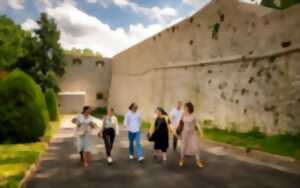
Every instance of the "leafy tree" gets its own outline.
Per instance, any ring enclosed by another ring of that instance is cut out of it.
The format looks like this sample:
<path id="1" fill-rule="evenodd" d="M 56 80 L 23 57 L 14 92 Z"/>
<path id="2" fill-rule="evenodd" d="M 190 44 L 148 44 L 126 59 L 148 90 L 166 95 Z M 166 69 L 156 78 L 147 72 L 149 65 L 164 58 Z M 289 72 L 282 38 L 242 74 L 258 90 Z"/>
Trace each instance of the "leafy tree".
<path id="1" fill-rule="evenodd" d="M 281 9 L 285 9 L 298 3 L 300 3 L 300 0 L 262 0 L 261 4 L 264 6 L 272 8 Z"/>
<path id="2" fill-rule="evenodd" d="M 85 48 L 82 52 L 83 55 L 86 56 L 93 56 L 94 54 L 94 53 L 91 49 Z"/>
<path id="3" fill-rule="evenodd" d="M 70 49 L 72 50 L 64 50 L 64 54 L 68 55 L 77 56 L 95 56 L 101 58 L 102 58 L 101 54 L 99 52 L 95 52 L 92 50 L 88 48 L 83 49 L 83 50 L 75 48 Z"/>
<path id="4" fill-rule="evenodd" d="M 26 55 L 19 59 L 18 62 L 14 68 L 19 68 L 32 76 L 35 81 L 39 84 L 44 92 L 49 88 L 53 88 L 58 92 L 58 88 L 56 84 L 56 80 L 57 76 L 61 76 L 65 73 L 65 69 L 64 55 L 63 50 L 59 43 L 60 33 L 57 28 L 56 24 L 54 20 L 49 18 L 46 13 L 42 13 L 39 20 L 37 22 L 40 27 L 34 31 L 35 36 L 30 35 L 26 35 L 23 45 L 23 48 L 29 51 Z"/>
<path id="5" fill-rule="evenodd" d="M 13 21 L 5 16 L 0 16 L 0 69 L 7 69 L 11 66 L 12 66 L 17 62 L 18 58 L 22 57 L 26 52 L 26 51 L 22 46 L 24 38 L 25 33 L 26 32 L 22 30 L 20 26 L 16 25 Z"/>

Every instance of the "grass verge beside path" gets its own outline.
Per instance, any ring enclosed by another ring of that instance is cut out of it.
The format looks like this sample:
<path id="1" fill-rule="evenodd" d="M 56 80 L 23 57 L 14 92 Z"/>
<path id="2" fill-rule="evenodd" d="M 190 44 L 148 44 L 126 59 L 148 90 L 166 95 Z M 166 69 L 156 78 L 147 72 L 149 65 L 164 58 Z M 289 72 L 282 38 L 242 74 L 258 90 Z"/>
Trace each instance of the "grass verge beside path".
<path id="1" fill-rule="evenodd" d="M 285 134 L 279 135 L 267 136 L 262 133 L 252 131 L 245 133 L 241 133 L 233 131 L 222 130 L 214 128 L 210 129 L 206 129 L 204 130 L 206 138 L 217 141 L 233 145 L 244 147 L 250 150 L 253 149 L 265 152 L 291 157 L 295 159 L 300 160 L 300 134 L 296 135 L 291 135 Z"/>
<path id="2" fill-rule="evenodd" d="M 59 127 L 60 123 L 58 120 L 57 122 L 51 122 L 49 127 L 46 132 L 42 142 L 23 144 L 6 144 L 0 145 L 0 188 L 17 188 L 25 173 L 30 167 L 33 163 L 34 164 L 40 155 L 40 154 L 44 153 L 47 147 L 47 144 L 50 140 L 53 135 Z"/>

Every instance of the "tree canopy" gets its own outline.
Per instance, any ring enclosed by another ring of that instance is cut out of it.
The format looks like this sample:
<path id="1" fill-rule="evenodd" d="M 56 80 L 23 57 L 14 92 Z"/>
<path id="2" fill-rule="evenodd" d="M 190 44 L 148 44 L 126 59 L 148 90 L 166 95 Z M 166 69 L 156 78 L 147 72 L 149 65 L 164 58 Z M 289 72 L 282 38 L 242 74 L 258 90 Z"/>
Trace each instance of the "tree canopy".
<path id="1" fill-rule="evenodd" d="M 100 53 L 99 52 L 95 52 L 92 50 L 88 48 L 86 48 L 82 50 L 82 49 L 73 48 L 70 50 L 64 50 L 64 53 L 68 55 L 79 56 L 94 56 L 102 58 L 100 57 L 102 57 Z"/>
<path id="2" fill-rule="evenodd" d="M 5 16 L 0 16 L 0 69 L 7 69 L 11 66 L 12 66 L 16 63 L 18 59 L 26 54 L 27 50 L 23 48 L 23 44 L 25 35 L 26 35 L 25 31 L 23 31 L 19 25 L 17 25 L 10 19 Z"/>
<path id="3" fill-rule="evenodd" d="M 262 0 L 261 4 L 264 6 L 272 8 L 281 9 L 285 9 L 290 7 L 298 3 L 300 3 L 300 0 Z"/>
<path id="4" fill-rule="evenodd" d="M 33 33 L 24 31 L 10 19 L 6 17 L 1 17 L 0 19 L 0 68 L 7 70 L 12 70 L 19 68 L 31 76 L 41 87 L 45 91 L 50 88 L 52 88 L 58 91 L 56 80 L 57 76 L 62 76 L 65 72 L 65 66 L 63 49 L 59 43 L 60 33 L 54 20 L 49 18 L 46 13 L 42 13 L 38 21 L 39 28 L 33 31 Z M 11 35 L 8 39 L 7 32 Z M 2 40 L 5 42 L 1 45 Z M 1 27 L 2 23 L 5 27 Z"/>

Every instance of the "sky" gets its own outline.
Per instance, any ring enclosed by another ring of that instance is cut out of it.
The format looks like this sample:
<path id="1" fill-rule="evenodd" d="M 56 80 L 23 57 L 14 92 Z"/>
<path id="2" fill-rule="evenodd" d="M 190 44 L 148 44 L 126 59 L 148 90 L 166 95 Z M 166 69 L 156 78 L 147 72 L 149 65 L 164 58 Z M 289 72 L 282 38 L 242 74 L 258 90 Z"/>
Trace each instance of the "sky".
<path id="1" fill-rule="evenodd" d="M 24 29 L 29 31 L 38 28 L 36 22 L 41 12 L 46 12 L 49 16 L 55 20 L 61 33 L 60 42 L 63 48 L 67 49 L 78 48 L 89 48 L 100 53 L 106 57 L 111 57 L 137 43 L 149 37 L 191 15 L 205 6 L 210 0 L 0 0 L 0 14 L 10 17 Z M 253 3 L 260 0 L 240 0 Z"/>

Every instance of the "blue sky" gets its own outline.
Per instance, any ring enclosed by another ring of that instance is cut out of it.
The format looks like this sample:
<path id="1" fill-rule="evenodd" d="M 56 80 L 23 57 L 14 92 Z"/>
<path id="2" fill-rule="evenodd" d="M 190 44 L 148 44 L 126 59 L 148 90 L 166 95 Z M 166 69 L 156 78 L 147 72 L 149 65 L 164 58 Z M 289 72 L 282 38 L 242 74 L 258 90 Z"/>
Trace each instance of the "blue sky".
<path id="1" fill-rule="evenodd" d="M 38 27 L 35 21 L 41 12 L 47 12 L 50 17 L 54 18 L 61 32 L 61 37 L 60 42 L 63 47 L 69 49 L 73 47 L 80 48 L 90 48 L 101 53 L 105 56 L 110 57 L 123 50 L 175 23 L 187 17 L 207 4 L 211 0 L 0 0 L 0 13 L 8 16 L 13 19 L 25 29 L 30 30 Z"/>

